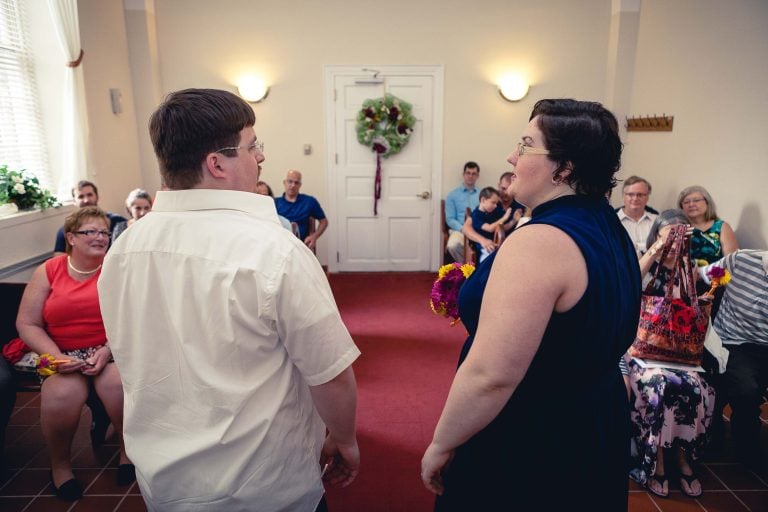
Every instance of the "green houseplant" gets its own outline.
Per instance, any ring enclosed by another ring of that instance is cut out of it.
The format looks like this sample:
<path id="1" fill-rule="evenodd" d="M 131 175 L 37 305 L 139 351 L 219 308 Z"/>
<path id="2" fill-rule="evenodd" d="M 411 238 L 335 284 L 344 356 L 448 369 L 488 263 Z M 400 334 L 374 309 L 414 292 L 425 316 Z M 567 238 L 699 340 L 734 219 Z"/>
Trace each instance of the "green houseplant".
<path id="1" fill-rule="evenodd" d="M 43 188 L 40 184 L 38 178 L 32 175 L 24 170 L 16 171 L 9 170 L 7 165 L 0 165 L 0 204 L 11 203 L 15 203 L 19 210 L 31 209 L 37 207 L 43 210 L 47 208 L 60 206 L 61 204 L 55 196 L 48 190 Z"/>

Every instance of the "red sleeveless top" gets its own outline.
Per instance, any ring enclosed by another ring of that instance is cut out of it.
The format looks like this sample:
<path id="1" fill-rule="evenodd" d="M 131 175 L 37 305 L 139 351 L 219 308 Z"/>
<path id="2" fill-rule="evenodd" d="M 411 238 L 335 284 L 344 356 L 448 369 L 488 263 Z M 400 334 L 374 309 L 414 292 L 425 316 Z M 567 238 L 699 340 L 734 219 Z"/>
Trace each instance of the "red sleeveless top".
<path id="1" fill-rule="evenodd" d="M 82 282 L 77 281 L 70 277 L 67 270 L 67 255 L 61 255 L 46 261 L 45 268 L 51 291 L 43 307 L 43 317 L 46 331 L 54 342 L 64 351 L 86 348 L 106 343 L 107 339 L 103 323 L 98 299 L 97 284 L 101 269 Z"/>

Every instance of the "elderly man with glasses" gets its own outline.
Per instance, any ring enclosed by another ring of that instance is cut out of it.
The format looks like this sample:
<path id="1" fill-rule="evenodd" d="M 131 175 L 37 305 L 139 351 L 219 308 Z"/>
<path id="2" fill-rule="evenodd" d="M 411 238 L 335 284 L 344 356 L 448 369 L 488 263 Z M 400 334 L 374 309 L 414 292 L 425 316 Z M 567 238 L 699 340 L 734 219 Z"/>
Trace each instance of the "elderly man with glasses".
<path id="1" fill-rule="evenodd" d="M 656 210 L 647 206 L 652 187 L 646 179 L 632 175 L 624 181 L 622 190 L 624 206 L 616 209 L 618 217 L 634 243 L 638 258 L 647 250 L 646 241 L 652 225 L 658 214 Z"/>

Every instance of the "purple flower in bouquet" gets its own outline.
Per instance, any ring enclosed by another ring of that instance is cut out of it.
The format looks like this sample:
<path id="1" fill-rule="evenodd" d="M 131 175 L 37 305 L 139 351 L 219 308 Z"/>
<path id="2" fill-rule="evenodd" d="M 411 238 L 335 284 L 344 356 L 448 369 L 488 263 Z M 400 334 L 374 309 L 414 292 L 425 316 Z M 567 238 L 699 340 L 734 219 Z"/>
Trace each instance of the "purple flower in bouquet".
<path id="1" fill-rule="evenodd" d="M 475 267 L 470 264 L 453 263 L 442 266 L 438 272 L 438 277 L 433 285 L 430 296 L 430 307 L 435 313 L 445 317 L 454 319 L 450 325 L 454 325 L 459 321 L 458 302 L 458 294 L 461 286 L 464 282 L 472 273 Z"/>

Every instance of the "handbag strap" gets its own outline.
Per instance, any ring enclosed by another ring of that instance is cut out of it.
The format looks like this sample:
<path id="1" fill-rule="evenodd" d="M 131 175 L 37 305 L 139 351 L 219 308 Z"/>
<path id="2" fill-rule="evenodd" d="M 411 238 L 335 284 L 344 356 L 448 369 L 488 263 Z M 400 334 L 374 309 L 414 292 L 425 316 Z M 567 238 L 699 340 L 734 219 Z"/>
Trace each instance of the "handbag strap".
<path id="1" fill-rule="evenodd" d="M 686 236 L 688 227 L 683 224 L 672 225 L 661 251 L 660 261 L 655 270 L 653 280 L 648 283 L 645 293 L 650 295 L 655 281 L 659 278 L 662 271 L 663 262 L 671 257 L 674 262 L 672 269 L 673 273 L 664 285 L 665 296 L 669 301 L 673 299 L 675 281 L 679 281 L 681 297 L 685 297 L 698 316 L 701 311 L 697 300 L 694 274 L 695 270 L 690 254 L 690 237 Z"/>
<path id="2" fill-rule="evenodd" d="M 645 294 L 651 295 L 654 284 L 660 276 L 662 271 L 663 263 L 670 256 L 670 252 L 673 251 L 672 256 L 674 256 L 675 265 L 672 270 L 676 273 L 681 249 L 681 243 L 674 243 L 680 238 L 677 227 L 683 225 L 672 225 L 662 248 L 658 264 L 656 266 L 653 277 L 646 287 Z M 673 278 L 668 280 L 665 284 L 665 296 L 671 299 L 674 285 L 674 275 Z M 682 232 L 684 238 L 685 229 Z"/>
<path id="3" fill-rule="evenodd" d="M 696 291 L 695 277 L 696 268 L 691 257 L 690 241 L 690 237 L 684 235 L 688 226 L 681 226 L 686 228 L 683 232 L 682 253 L 679 261 L 681 274 L 680 276 L 681 288 L 685 285 L 686 295 L 692 308 L 697 316 L 701 313 L 700 307 Z M 682 288 L 681 293 L 682 296 Z"/>

